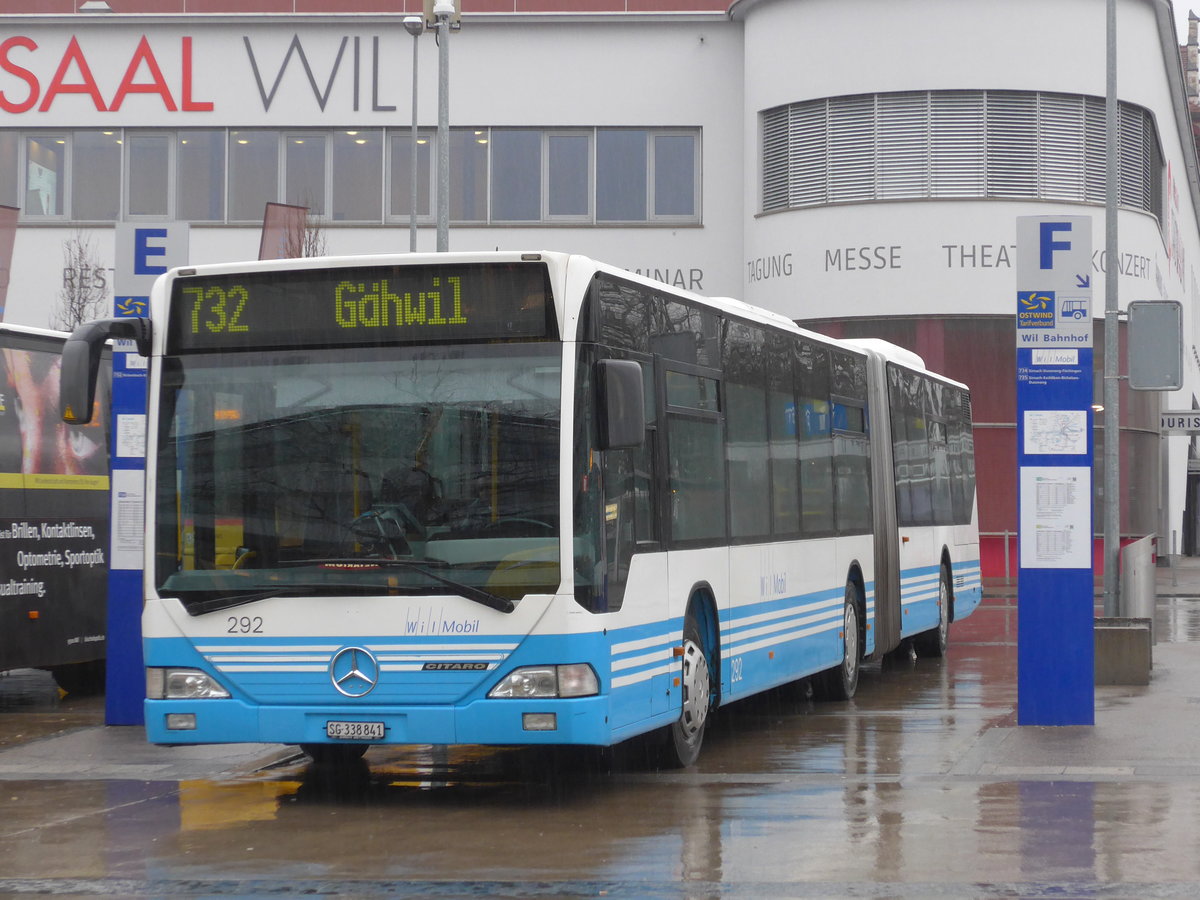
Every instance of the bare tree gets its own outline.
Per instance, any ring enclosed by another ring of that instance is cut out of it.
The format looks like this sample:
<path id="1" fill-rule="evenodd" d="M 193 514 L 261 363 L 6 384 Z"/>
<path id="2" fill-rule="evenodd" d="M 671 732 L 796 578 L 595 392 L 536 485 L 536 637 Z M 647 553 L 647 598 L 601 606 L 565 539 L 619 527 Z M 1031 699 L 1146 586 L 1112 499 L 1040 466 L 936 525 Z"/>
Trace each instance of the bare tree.
<path id="1" fill-rule="evenodd" d="M 108 284 L 90 235 L 79 229 L 63 242 L 63 280 L 59 292 L 58 305 L 51 311 L 50 328 L 62 331 L 73 331 L 79 324 L 103 317 L 107 311 Z"/>
<path id="2" fill-rule="evenodd" d="M 306 211 L 303 227 L 289 227 L 287 237 L 287 258 L 294 258 L 324 256 L 326 252 L 326 237 L 321 219 Z"/>

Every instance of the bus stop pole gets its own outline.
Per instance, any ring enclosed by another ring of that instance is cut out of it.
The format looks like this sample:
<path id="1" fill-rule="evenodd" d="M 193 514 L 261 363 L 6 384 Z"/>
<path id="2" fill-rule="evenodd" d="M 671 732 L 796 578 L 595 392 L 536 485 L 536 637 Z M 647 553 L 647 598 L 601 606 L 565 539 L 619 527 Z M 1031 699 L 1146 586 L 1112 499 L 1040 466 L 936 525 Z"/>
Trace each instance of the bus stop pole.
<path id="1" fill-rule="evenodd" d="M 1118 119 L 1116 64 L 1116 0 L 1106 0 L 1106 183 L 1104 364 L 1103 389 L 1104 417 L 1104 546 L 1103 607 L 1105 617 L 1119 616 L 1120 486 L 1120 416 L 1118 319 L 1118 211 Z"/>

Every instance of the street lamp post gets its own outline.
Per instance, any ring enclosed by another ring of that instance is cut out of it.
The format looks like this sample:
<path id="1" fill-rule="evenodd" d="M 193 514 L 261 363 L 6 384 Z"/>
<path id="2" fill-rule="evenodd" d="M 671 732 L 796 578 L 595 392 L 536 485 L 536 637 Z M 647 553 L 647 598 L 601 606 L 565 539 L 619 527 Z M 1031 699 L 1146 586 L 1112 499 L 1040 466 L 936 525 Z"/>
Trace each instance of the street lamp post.
<path id="1" fill-rule="evenodd" d="M 437 252 L 448 251 L 449 205 L 449 69 L 448 48 L 451 16 L 455 13 L 455 3 L 451 0 L 435 0 L 433 11 L 437 24 L 437 33 L 439 48 L 439 84 L 437 184 Z"/>
<path id="2" fill-rule="evenodd" d="M 411 124 L 410 194 L 410 252 L 415 252 L 417 248 L 417 202 L 418 168 L 418 39 L 426 28 L 423 16 L 406 16 L 403 20 L 404 29 L 413 37 L 412 113 Z"/>

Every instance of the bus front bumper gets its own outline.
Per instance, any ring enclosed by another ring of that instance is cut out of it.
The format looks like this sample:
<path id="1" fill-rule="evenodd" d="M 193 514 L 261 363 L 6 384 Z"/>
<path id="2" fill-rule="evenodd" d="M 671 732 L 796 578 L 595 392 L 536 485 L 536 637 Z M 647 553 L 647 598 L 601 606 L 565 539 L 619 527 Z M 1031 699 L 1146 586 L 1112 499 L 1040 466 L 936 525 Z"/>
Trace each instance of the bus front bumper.
<path id="1" fill-rule="evenodd" d="M 248 704 L 236 699 L 170 700 L 145 700 L 145 719 L 147 739 L 154 744 L 269 743 L 296 744 L 323 743 L 549 745 L 555 744 L 608 745 L 614 741 L 608 724 L 609 702 L 606 696 L 535 701 L 488 699 L 453 707 L 395 706 L 305 707 Z M 329 736 L 338 733 L 352 736 L 345 740 Z"/>

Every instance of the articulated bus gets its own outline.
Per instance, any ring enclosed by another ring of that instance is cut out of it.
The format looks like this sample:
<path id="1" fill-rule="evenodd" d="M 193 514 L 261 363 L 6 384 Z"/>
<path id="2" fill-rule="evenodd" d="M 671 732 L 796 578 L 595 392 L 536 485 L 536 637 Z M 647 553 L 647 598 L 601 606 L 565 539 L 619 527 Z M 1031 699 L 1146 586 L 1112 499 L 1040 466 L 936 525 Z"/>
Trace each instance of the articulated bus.
<path id="1" fill-rule="evenodd" d="M 112 319 L 79 328 L 64 351 L 63 412 L 69 418 L 89 409 L 95 350 L 107 337 L 132 337 L 151 359 L 144 639 L 147 737 L 154 743 L 271 742 L 298 744 L 319 762 L 358 758 L 370 744 L 611 745 L 642 734 L 667 765 L 696 761 L 709 717 L 721 705 L 803 678 L 835 698 L 854 694 L 861 664 L 909 642 L 934 655 L 945 651 L 949 624 L 974 610 L 981 594 L 969 391 L 926 370 L 918 356 L 879 341 L 840 342 L 803 331 L 786 318 L 727 299 L 706 299 L 576 255 L 496 252 L 289 260 L 177 268 L 158 279 L 148 319 Z"/>
<path id="2" fill-rule="evenodd" d="M 59 389 L 59 369 L 66 333 L 0 324 L 0 672 L 20 668 L 50 669 L 61 687 L 73 692 L 94 692 L 103 688 L 107 602 L 109 521 L 108 384 L 104 381 L 90 425 L 65 425 L 55 413 Z"/>

